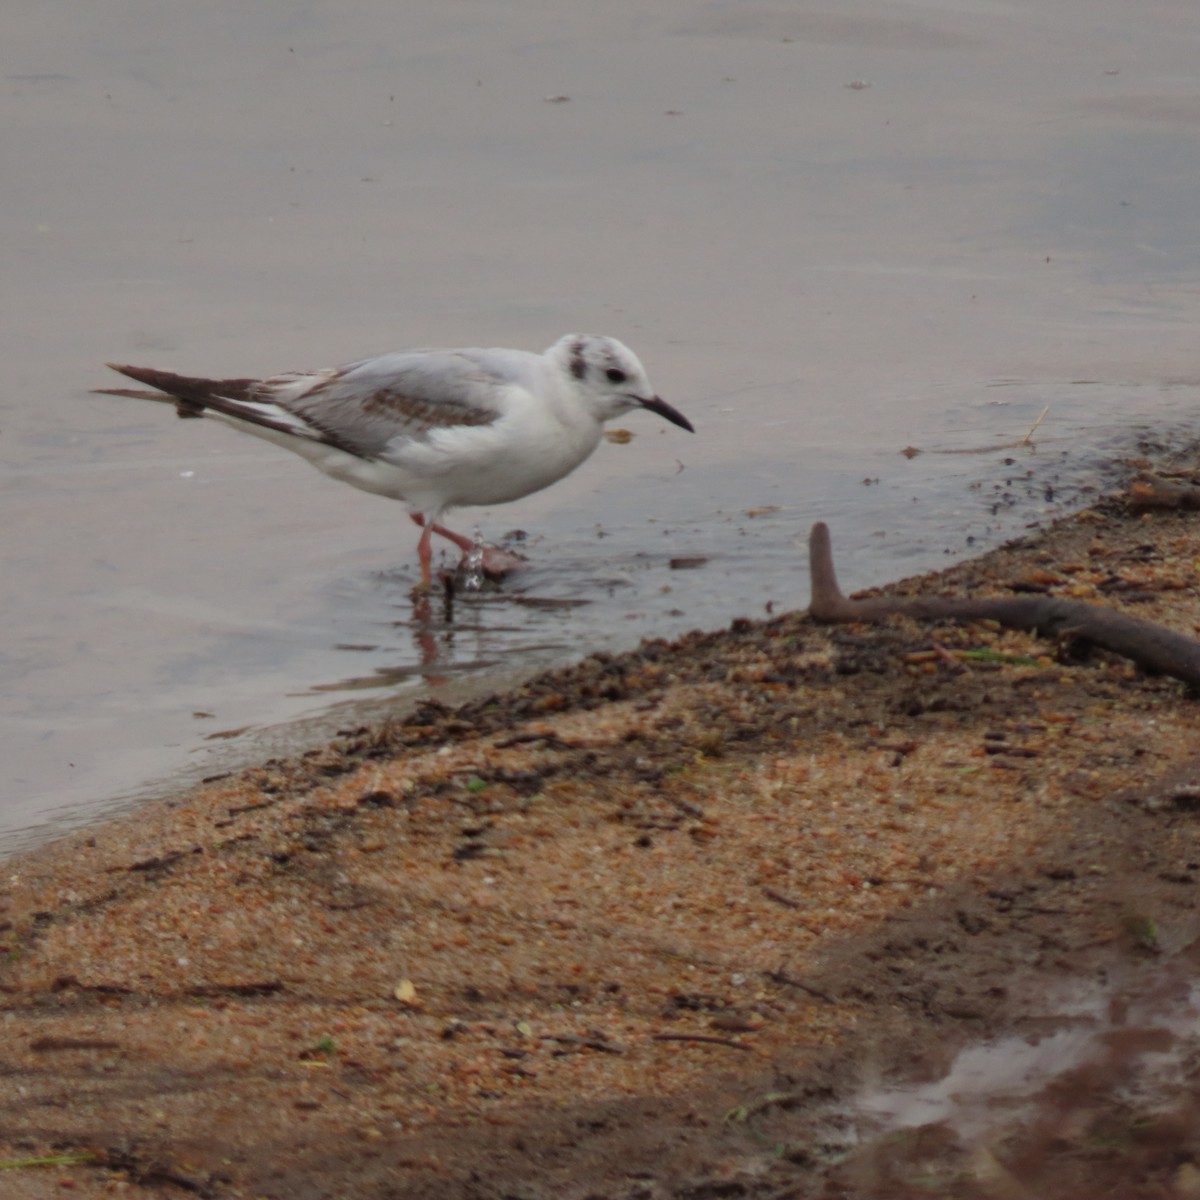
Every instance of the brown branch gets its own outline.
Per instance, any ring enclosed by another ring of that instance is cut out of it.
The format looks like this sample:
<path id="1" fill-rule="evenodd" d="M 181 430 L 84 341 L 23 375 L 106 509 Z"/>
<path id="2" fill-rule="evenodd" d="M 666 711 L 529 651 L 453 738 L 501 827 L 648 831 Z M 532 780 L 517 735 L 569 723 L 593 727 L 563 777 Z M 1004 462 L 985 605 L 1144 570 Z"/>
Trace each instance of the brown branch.
<path id="1" fill-rule="evenodd" d="M 1126 506 L 1130 512 L 1139 513 L 1153 510 L 1170 509 L 1186 511 L 1200 510 L 1200 488 L 1191 485 L 1172 482 L 1149 472 L 1139 474 L 1129 488 L 1126 497 Z"/>
<path id="2" fill-rule="evenodd" d="M 1200 640 L 1099 605 L 1045 596 L 966 598 L 929 596 L 907 597 L 878 597 L 856 600 L 845 598 L 837 583 L 828 527 L 820 521 L 812 527 L 809 546 L 812 597 L 809 612 L 815 620 L 827 622 L 870 622 L 898 613 L 914 618 L 965 622 L 991 620 L 1009 628 L 1034 632 L 1046 637 L 1082 641 L 1128 658 L 1147 671 L 1174 677 L 1194 687 L 1200 687 Z"/>

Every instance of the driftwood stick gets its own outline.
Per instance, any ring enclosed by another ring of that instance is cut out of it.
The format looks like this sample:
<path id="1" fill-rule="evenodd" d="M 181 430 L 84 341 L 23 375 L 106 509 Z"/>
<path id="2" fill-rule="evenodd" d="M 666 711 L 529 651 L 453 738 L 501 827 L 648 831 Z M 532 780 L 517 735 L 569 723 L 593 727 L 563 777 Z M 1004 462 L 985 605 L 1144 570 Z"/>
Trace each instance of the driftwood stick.
<path id="1" fill-rule="evenodd" d="M 1171 481 L 1149 472 L 1141 472 L 1133 482 L 1126 493 L 1126 505 L 1129 511 L 1137 513 L 1161 509 L 1172 509 L 1184 511 L 1194 511 L 1200 508 L 1200 488 L 1187 484 Z"/>
<path id="2" fill-rule="evenodd" d="M 963 622 L 991 620 L 1009 628 L 1035 632 L 1045 637 L 1080 640 L 1128 658 L 1147 671 L 1172 677 L 1200 688 L 1200 640 L 1099 605 L 1051 597 L 975 598 L 936 597 L 879 597 L 856 600 L 845 598 L 837 583 L 828 527 L 821 521 L 812 527 L 809 546 L 812 597 L 809 612 L 814 619 L 826 622 L 872 622 L 896 613 L 916 618 Z"/>

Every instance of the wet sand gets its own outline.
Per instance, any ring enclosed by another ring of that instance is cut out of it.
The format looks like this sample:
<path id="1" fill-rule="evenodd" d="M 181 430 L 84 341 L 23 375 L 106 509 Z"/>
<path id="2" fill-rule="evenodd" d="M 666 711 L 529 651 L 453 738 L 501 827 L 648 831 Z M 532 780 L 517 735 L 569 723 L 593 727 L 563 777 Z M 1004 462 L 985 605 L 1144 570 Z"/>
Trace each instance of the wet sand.
<path id="1" fill-rule="evenodd" d="M 791 612 L 583 662 L 457 708 L 429 702 L 404 718 L 347 729 L 332 743 L 217 780 L 201 789 L 8 862 L 2 905 L 0 1167 L 13 1197 L 191 1192 L 210 1197 L 812 1197 L 1039 1195 L 1184 1196 L 1200 1164 L 1195 1041 L 1196 708 L 1181 686 L 1100 654 L 1081 662 L 1027 636 L 979 626 L 824 626 Z M 1200 627 L 1195 518 L 1165 513 L 1136 518 L 1107 501 L 1049 531 L 896 590 L 979 594 L 1034 590 L 1112 605 L 1190 633 Z"/>

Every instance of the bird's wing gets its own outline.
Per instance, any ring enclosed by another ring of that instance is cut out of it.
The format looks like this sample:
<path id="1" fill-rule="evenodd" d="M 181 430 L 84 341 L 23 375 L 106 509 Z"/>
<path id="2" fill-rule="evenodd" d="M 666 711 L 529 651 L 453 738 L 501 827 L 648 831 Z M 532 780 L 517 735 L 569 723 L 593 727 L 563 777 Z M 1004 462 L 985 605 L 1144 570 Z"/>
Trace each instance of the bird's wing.
<path id="1" fill-rule="evenodd" d="M 310 426 L 332 444 L 364 457 L 377 457 L 404 441 L 424 439 L 437 428 L 489 425 L 502 416 L 511 387 L 531 385 L 536 356 L 513 352 L 455 350 L 392 353 L 354 363 L 322 375 L 282 375 L 263 381 L 255 391 L 256 401 L 274 403 Z"/>

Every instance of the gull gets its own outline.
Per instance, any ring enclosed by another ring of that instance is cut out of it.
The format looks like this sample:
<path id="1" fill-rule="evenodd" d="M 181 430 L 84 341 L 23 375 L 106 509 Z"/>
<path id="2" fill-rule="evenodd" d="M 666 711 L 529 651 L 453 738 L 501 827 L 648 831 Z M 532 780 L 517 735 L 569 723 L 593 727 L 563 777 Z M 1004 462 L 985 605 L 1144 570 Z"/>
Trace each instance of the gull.
<path id="1" fill-rule="evenodd" d="M 422 590 L 431 586 L 432 534 L 450 539 L 466 554 L 476 543 L 440 524 L 448 509 L 510 502 L 552 485 L 578 467 L 598 446 L 605 422 L 634 410 L 647 410 L 692 433 L 692 424 L 656 394 L 638 357 L 615 337 L 568 333 L 541 354 L 507 348 L 473 348 L 392 352 L 329 369 L 285 373 L 262 379 L 214 379 L 185 376 L 154 368 L 108 363 L 110 368 L 157 390 L 97 389 L 103 393 L 174 403 L 179 417 L 211 417 L 296 452 L 331 477 L 405 504 L 422 531 L 418 545 Z"/>

